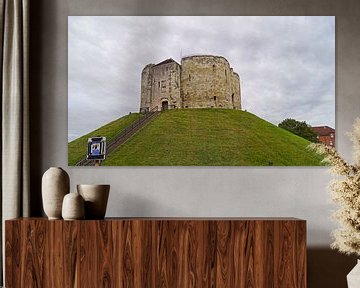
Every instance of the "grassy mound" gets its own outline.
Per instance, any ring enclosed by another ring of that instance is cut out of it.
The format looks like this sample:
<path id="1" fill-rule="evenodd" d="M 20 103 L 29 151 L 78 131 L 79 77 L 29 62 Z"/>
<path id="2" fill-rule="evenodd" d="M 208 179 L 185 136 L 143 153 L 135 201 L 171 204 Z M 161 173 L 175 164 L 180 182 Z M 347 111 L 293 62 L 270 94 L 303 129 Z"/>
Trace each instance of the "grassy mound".
<path id="1" fill-rule="evenodd" d="M 129 141 L 109 155 L 102 165 L 113 166 L 170 166 L 174 165 L 187 166 L 267 166 L 271 165 L 278 166 L 298 166 L 319 165 L 322 158 L 306 148 L 310 142 L 270 123 L 250 113 L 241 111 L 224 109 L 178 109 L 164 112 L 135 135 Z M 115 135 L 117 131 L 124 129 L 125 125 L 119 126 L 139 115 L 133 114 L 121 118 L 102 127 L 91 133 L 69 143 L 69 166 L 85 156 L 86 146 L 86 140 L 89 135 L 99 135 L 104 136 Z"/>
<path id="2" fill-rule="evenodd" d="M 86 157 L 87 145 L 88 138 L 93 137 L 100 136 L 107 137 L 107 142 L 114 138 L 115 136 L 140 117 L 140 114 L 136 113 L 132 113 L 109 123 L 81 137 L 74 140 L 68 144 L 68 165 L 71 166 L 75 165 L 79 161 Z"/>

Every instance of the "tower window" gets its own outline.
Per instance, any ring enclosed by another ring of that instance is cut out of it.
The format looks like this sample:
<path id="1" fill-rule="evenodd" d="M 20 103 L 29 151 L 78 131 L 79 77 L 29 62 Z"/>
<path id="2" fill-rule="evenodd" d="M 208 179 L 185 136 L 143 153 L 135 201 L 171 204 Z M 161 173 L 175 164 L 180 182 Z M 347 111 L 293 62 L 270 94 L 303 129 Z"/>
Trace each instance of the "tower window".
<path id="1" fill-rule="evenodd" d="M 158 88 L 160 88 L 160 80 L 158 83 Z"/>
<path id="2" fill-rule="evenodd" d="M 166 81 L 164 80 L 165 81 L 161 81 L 161 91 L 162 93 L 166 92 Z"/>
<path id="3" fill-rule="evenodd" d="M 215 73 L 215 70 L 216 66 L 214 64 L 213 66 L 213 70 Z"/>
<path id="4" fill-rule="evenodd" d="M 190 82 L 191 80 L 191 75 L 189 73 L 189 77 L 188 78 Z"/>
<path id="5" fill-rule="evenodd" d="M 216 101 L 217 97 L 215 96 L 213 97 L 214 101 Z"/>

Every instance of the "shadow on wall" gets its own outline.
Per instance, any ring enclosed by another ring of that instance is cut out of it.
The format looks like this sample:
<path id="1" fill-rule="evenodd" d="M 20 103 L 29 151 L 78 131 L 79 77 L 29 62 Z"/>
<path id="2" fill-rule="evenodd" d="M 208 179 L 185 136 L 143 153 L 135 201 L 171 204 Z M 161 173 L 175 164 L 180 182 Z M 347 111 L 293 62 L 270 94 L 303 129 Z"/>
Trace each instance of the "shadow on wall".
<path id="1" fill-rule="evenodd" d="M 356 256 L 348 256 L 327 248 L 311 248 L 307 250 L 307 268 L 308 288 L 347 288 L 346 276 L 352 269 L 356 263 Z"/>

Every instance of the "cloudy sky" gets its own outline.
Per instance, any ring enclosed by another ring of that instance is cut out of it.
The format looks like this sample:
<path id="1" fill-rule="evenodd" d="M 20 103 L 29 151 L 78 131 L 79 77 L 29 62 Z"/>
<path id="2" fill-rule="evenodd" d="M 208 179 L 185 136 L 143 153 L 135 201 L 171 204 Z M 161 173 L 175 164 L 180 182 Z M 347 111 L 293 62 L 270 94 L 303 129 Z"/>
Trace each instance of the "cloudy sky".
<path id="1" fill-rule="evenodd" d="M 327 125 L 335 128 L 335 17 L 163 17 L 140 17 L 69 16 L 68 21 L 68 141 L 72 140 L 130 112 L 138 112 L 140 103 L 140 86 L 141 72 L 144 66 L 150 63 L 157 63 L 171 57 L 180 63 L 181 57 L 196 54 L 209 54 L 225 56 L 241 78 L 242 108 L 276 125 L 286 118 L 293 118 L 314 125 Z"/>

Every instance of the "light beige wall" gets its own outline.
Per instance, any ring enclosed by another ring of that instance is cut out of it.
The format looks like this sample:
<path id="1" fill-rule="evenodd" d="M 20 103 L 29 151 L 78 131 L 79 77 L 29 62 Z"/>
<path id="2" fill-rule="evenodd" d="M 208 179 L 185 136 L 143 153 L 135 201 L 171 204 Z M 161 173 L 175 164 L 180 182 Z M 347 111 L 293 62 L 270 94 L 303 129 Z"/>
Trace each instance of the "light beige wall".
<path id="1" fill-rule="evenodd" d="M 328 217 L 334 206 L 330 203 L 326 187 L 331 177 L 323 167 L 286 167 L 282 168 L 252 167 L 124 167 L 95 169 L 91 168 L 67 167 L 67 15 L 237 15 L 336 15 L 336 110 L 337 148 L 347 159 L 351 159 L 351 144 L 345 133 L 351 130 L 356 117 L 360 116 L 360 5 L 359 1 L 315 0 L 262 1 L 232 0 L 167 1 L 113 0 L 104 1 L 92 0 L 40 0 L 31 2 L 32 17 L 31 24 L 30 75 L 32 168 L 31 175 L 33 215 L 39 214 L 41 207 L 40 185 L 42 173 L 51 166 L 63 166 L 71 175 L 71 191 L 75 191 L 76 184 L 85 183 L 110 183 L 111 187 L 107 216 L 291 216 L 307 219 L 309 256 L 308 267 L 309 287 L 346 287 L 345 276 L 355 262 L 345 267 L 344 258 L 352 259 L 335 253 L 328 253 L 324 250 L 315 250 L 321 247 L 327 248 L 331 240 L 329 234 L 335 226 Z M 334 285 L 340 281 L 344 286 Z"/>
<path id="2" fill-rule="evenodd" d="M 331 178 L 324 168 L 316 167 L 279 168 L 253 167 L 133 167 L 105 168 L 97 169 L 89 168 L 67 167 L 67 15 L 171 15 L 198 14 L 229 15 L 233 14 L 252 15 L 338 15 L 336 19 L 336 62 L 337 66 L 336 99 L 336 111 L 337 147 L 347 159 L 351 159 L 351 144 L 346 135 L 352 128 L 352 124 L 356 117 L 360 115 L 360 9 L 357 1 L 339 1 L 333 0 L 301 1 L 289 0 L 285 6 L 281 0 L 269 1 L 219 1 L 211 0 L 189 1 L 123 1 L 111 0 L 107 1 L 83 0 L 42 0 L 31 2 L 32 10 L 30 75 L 31 103 L 32 169 L 33 205 L 38 208 L 34 213 L 39 213 L 40 209 L 39 195 L 41 175 L 49 166 L 64 166 L 71 176 L 71 190 L 74 191 L 77 183 L 108 183 L 112 186 L 107 216 L 292 216 L 306 219 L 308 224 L 308 247 L 326 246 L 331 242 L 329 234 L 335 225 L 328 217 L 333 207 L 328 200 L 327 184 Z"/>
<path id="3" fill-rule="evenodd" d="M 33 11 L 38 14 L 33 20 L 30 79 L 32 119 L 31 118 L 32 136 L 33 185 L 35 192 L 39 191 L 41 175 L 49 166 L 63 166 L 70 173 L 73 192 L 77 183 L 110 183 L 112 188 L 107 216 L 231 216 L 292 216 L 308 219 L 308 245 L 328 245 L 330 241 L 329 233 L 335 225 L 328 218 L 333 207 L 329 202 L 326 187 L 330 179 L 324 168 L 314 167 L 281 168 L 213 167 L 160 167 L 102 168 L 97 170 L 90 168 L 67 167 L 67 15 L 134 15 L 146 11 L 146 14 L 159 14 L 159 10 L 138 1 L 109 1 L 100 5 L 98 1 L 85 1 L 81 0 L 65 1 L 61 0 L 47 1 L 33 3 Z M 337 44 L 336 122 L 337 136 L 337 147 L 347 159 L 351 159 L 351 143 L 345 134 L 352 129 L 352 124 L 356 117 L 360 115 L 360 52 L 360 18 L 354 14 L 355 10 L 342 5 L 335 1 L 327 1 L 332 5 L 321 5 L 322 1 L 303 2 L 291 1 L 292 9 L 280 6 L 276 9 L 267 2 L 239 10 L 240 2 L 230 0 L 228 6 L 218 5 L 210 0 L 211 4 L 191 9 L 191 13 L 210 14 L 228 14 L 234 11 L 244 14 L 327 14 L 339 14 L 336 20 Z M 186 2 L 182 5 L 169 5 L 164 1 L 162 14 L 184 14 L 193 2 Z"/>

